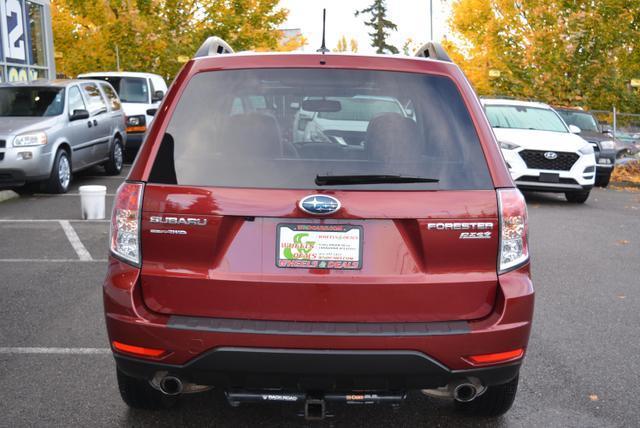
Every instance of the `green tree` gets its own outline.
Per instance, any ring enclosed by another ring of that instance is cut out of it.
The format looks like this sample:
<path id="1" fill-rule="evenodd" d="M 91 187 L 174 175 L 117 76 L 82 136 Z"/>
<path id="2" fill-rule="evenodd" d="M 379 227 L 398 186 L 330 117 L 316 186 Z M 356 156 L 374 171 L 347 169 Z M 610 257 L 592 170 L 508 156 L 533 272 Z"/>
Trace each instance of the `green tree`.
<path id="1" fill-rule="evenodd" d="M 370 19 L 365 21 L 365 25 L 371 28 L 372 32 L 368 34 L 371 38 L 371 46 L 376 48 L 376 52 L 381 54 L 389 52 L 395 54 L 399 53 L 398 49 L 394 46 L 387 43 L 387 39 L 390 31 L 397 31 L 397 25 L 387 18 L 387 10 L 385 0 L 374 0 L 373 4 L 366 8 L 355 12 L 356 17 L 362 14 L 366 14 L 370 15 Z"/>

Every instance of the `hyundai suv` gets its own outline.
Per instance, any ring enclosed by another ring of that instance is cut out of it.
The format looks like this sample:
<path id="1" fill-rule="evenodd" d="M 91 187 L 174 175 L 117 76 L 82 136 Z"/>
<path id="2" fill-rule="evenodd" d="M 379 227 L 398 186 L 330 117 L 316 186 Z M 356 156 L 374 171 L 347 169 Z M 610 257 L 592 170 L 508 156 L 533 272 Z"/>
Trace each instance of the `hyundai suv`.
<path id="1" fill-rule="evenodd" d="M 489 122 L 493 127 L 512 177 L 520 189 L 534 191 L 564 193 L 567 200 L 573 203 L 585 203 L 595 182 L 596 168 L 596 160 L 593 146 L 577 135 L 581 130 L 573 125 L 567 125 L 555 110 L 543 103 L 503 99 L 482 99 Z"/>
<path id="2" fill-rule="evenodd" d="M 421 58 L 327 54 L 233 54 L 220 39 L 211 38 L 179 73 L 163 102 L 129 176 L 117 192 L 112 216 L 109 266 L 104 286 L 106 322 L 122 399 L 133 408 L 157 408 L 172 404 L 179 395 L 217 388 L 224 391 L 230 404 L 277 401 L 299 404 L 309 419 L 322 418 L 331 403 L 399 403 L 408 391 L 419 390 L 429 396 L 449 398 L 460 411 L 474 415 L 499 416 L 512 406 L 531 328 L 534 294 L 530 274 L 526 204 L 512 181 L 479 100 L 463 74 L 438 45 L 429 44 L 420 51 Z M 412 106 L 412 116 L 383 111 L 369 117 L 363 144 L 349 145 L 335 140 L 292 142 L 296 107 L 312 113 L 339 112 L 354 98 L 381 97 Z"/>

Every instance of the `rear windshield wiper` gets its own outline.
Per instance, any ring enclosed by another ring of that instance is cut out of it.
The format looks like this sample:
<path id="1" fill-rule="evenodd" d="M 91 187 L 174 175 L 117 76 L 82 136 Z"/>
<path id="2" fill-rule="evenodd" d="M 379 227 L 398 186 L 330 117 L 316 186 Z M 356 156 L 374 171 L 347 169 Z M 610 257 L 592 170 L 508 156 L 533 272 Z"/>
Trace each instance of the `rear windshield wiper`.
<path id="1" fill-rule="evenodd" d="M 315 179 L 315 184 L 319 186 L 344 185 L 371 184 L 398 183 L 436 183 L 440 181 L 438 179 L 414 176 L 393 175 L 375 174 L 373 175 L 317 175 Z"/>

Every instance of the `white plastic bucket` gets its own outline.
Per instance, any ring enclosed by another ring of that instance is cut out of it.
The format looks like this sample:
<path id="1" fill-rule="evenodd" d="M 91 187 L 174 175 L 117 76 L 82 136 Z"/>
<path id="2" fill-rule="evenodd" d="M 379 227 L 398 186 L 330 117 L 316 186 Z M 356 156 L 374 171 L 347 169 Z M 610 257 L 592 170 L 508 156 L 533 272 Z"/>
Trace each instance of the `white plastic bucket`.
<path id="1" fill-rule="evenodd" d="M 82 218 L 86 220 L 92 220 L 105 219 L 105 203 L 107 187 L 106 186 L 98 185 L 86 185 L 79 187 L 79 192 L 80 194 Z"/>

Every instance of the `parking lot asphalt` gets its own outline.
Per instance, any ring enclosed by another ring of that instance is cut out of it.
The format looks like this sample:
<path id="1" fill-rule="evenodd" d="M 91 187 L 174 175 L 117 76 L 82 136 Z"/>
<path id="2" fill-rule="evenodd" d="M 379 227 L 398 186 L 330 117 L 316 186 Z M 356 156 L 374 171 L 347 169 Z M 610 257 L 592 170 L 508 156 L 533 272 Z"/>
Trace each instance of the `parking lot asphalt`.
<path id="1" fill-rule="evenodd" d="M 108 221 L 82 222 L 80 216 L 78 185 L 103 184 L 108 187 L 107 212 L 111 209 L 114 194 L 123 177 L 105 177 L 99 168 L 77 177 L 68 195 L 23 194 L 20 198 L 0 203 L 0 300 L 3 304 L 0 331 L 0 426 L 352 426 L 376 426 L 623 427 L 640 426 L 638 399 L 640 390 L 640 193 L 595 189 L 586 205 L 570 205 L 560 195 L 528 194 L 531 252 L 537 297 L 534 327 L 516 401 L 508 415 L 495 420 L 474 420 L 454 415 L 451 403 L 412 394 L 397 411 L 388 407 L 331 406 L 332 418 L 313 424 L 296 415 L 299 409 L 292 405 L 276 404 L 229 407 L 219 391 L 185 397 L 178 407 L 160 412 L 130 411 L 118 396 L 113 359 L 110 354 L 103 319 L 101 285 L 106 269 Z M 85 249 L 84 258 L 71 243 L 61 221 L 68 221 Z"/>

